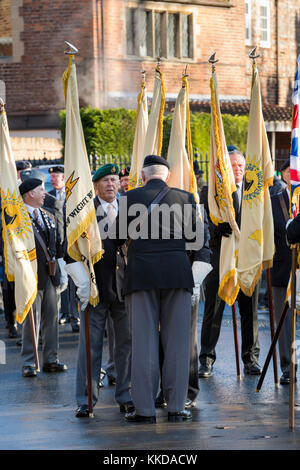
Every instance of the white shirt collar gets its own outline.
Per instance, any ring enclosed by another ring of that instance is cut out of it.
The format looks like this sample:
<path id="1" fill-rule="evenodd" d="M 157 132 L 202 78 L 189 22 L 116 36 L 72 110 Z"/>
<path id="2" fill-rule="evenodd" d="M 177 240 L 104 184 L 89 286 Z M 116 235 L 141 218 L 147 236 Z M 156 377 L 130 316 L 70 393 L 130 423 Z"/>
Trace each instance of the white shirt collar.
<path id="1" fill-rule="evenodd" d="M 97 196 L 102 206 L 104 211 L 107 213 L 108 207 L 109 204 L 112 204 L 114 208 L 116 211 L 117 214 L 118 212 L 118 203 L 116 198 L 113 202 L 109 203 L 105 201 L 98 196 Z"/>

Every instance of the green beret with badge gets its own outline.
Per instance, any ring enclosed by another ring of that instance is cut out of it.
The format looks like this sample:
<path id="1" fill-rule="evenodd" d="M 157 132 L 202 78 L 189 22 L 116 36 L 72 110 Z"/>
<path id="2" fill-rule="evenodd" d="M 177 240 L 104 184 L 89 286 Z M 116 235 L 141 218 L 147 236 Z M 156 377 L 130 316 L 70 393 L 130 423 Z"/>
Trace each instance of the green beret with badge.
<path id="1" fill-rule="evenodd" d="M 119 174 L 119 169 L 118 165 L 112 163 L 108 163 L 100 167 L 94 174 L 92 178 L 92 181 L 95 182 L 107 175 L 114 175 L 118 176 Z"/>

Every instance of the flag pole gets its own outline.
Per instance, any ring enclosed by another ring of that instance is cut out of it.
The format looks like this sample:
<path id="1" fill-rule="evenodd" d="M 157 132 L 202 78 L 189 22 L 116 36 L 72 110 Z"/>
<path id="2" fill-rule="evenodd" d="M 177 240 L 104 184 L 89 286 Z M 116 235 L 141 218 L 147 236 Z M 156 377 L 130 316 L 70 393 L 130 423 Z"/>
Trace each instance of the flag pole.
<path id="1" fill-rule="evenodd" d="M 276 346 L 277 341 L 279 336 L 288 311 L 288 309 L 289 305 L 287 301 L 286 303 L 282 314 L 272 341 L 266 360 L 262 370 L 262 372 L 257 385 L 256 392 L 259 392 L 263 383 L 271 358 L 273 354 L 273 351 Z"/>
<path id="2" fill-rule="evenodd" d="M 85 335 L 86 351 L 86 363 L 87 385 L 88 398 L 89 416 L 90 418 L 94 418 L 93 411 L 92 390 L 91 355 L 90 330 L 89 311 L 88 305 L 84 312 Z M 77 53 L 78 53 L 78 49 L 69 42 L 65 41 L 65 43 L 69 48 L 63 52 L 72 57 L 72 61 Z"/>
<path id="3" fill-rule="evenodd" d="M 29 316 L 30 324 L 30 328 L 31 332 L 32 342 L 34 353 L 35 363 L 36 367 L 36 371 L 39 372 L 40 370 L 39 360 L 38 353 L 37 340 L 35 327 L 35 323 L 34 318 L 33 311 L 32 307 L 31 307 L 28 314 Z"/>
<path id="4" fill-rule="evenodd" d="M 233 329 L 234 338 L 235 350 L 236 363 L 237 373 L 237 377 L 240 381 L 241 379 L 240 365 L 239 352 L 238 334 L 237 325 L 236 310 L 235 303 L 233 303 L 232 308 Z"/>
<path id="5" fill-rule="evenodd" d="M 275 328 L 274 323 L 274 315 L 273 300 L 271 282 L 271 271 L 269 267 L 266 271 L 267 271 L 267 280 L 268 296 L 268 300 L 270 319 L 270 321 L 271 341 L 273 341 L 274 337 Z M 274 379 L 275 387 L 277 388 L 279 387 L 278 376 L 277 355 L 276 348 L 274 348 L 273 355 L 273 361 Z"/>
<path id="6" fill-rule="evenodd" d="M 290 380 L 289 387 L 289 425 L 290 429 L 294 429 L 294 419 L 295 397 L 295 359 L 296 355 L 295 348 L 295 341 L 296 319 L 296 280 L 297 258 L 297 247 L 296 245 L 292 247 L 292 258 L 291 281 L 291 309 L 290 332 L 290 355 L 289 376 Z"/>

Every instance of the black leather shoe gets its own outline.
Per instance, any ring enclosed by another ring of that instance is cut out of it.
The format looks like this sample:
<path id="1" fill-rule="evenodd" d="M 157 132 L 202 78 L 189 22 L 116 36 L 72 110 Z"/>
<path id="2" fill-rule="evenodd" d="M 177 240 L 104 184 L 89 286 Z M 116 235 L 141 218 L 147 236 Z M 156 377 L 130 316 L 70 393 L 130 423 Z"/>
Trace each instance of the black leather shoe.
<path id="1" fill-rule="evenodd" d="M 29 366 L 23 366 L 22 369 L 22 373 L 23 377 L 35 377 L 37 376 L 37 372 L 35 367 Z"/>
<path id="2" fill-rule="evenodd" d="M 75 413 L 75 416 L 79 418 L 85 417 L 89 417 L 89 409 L 88 405 L 80 405 L 77 409 Z"/>
<path id="3" fill-rule="evenodd" d="M 59 319 L 59 324 L 62 325 L 68 323 L 70 323 L 70 315 L 68 314 L 63 314 Z"/>
<path id="4" fill-rule="evenodd" d="M 137 412 L 131 412 L 133 413 L 129 413 L 125 414 L 125 418 L 126 422 L 143 423 L 147 423 L 151 424 L 156 423 L 156 417 L 154 416 L 142 416 L 135 413 Z"/>
<path id="5" fill-rule="evenodd" d="M 248 375 L 260 375 L 261 373 L 262 372 L 260 367 L 259 364 L 255 363 L 249 363 L 244 365 L 244 373 Z"/>
<path id="6" fill-rule="evenodd" d="M 17 338 L 18 336 L 17 329 L 15 325 L 10 325 L 9 327 L 8 338 Z"/>
<path id="7" fill-rule="evenodd" d="M 22 339 L 19 339 L 16 343 L 17 346 L 22 346 Z"/>
<path id="8" fill-rule="evenodd" d="M 116 378 L 112 376 L 107 376 L 108 382 L 109 385 L 111 386 L 115 386 L 116 384 Z"/>
<path id="9" fill-rule="evenodd" d="M 185 420 L 190 420 L 192 419 L 192 415 L 190 411 L 188 410 L 182 410 L 184 411 L 176 412 L 168 412 L 168 421 L 171 422 L 181 422 Z"/>
<path id="10" fill-rule="evenodd" d="M 284 372 L 280 378 L 280 384 L 283 385 L 288 385 L 290 383 L 289 372 Z M 297 378 L 295 375 L 295 383 L 297 382 Z"/>
<path id="11" fill-rule="evenodd" d="M 156 397 L 155 402 L 155 408 L 165 408 L 167 407 L 167 403 L 163 395 L 161 394 L 160 394 Z"/>
<path id="12" fill-rule="evenodd" d="M 186 402 L 185 403 L 185 409 L 187 409 L 194 408 L 196 405 L 196 401 L 190 400 L 192 399 L 187 398 Z"/>
<path id="13" fill-rule="evenodd" d="M 120 404 L 120 413 L 132 413 L 136 410 L 135 409 L 134 405 L 132 401 L 127 402 L 122 404 Z"/>
<path id="14" fill-rule="evenodd" d="M 45 363 L 43 366 L 43 372 L 52 373 L 60 372 L 64 372 L 67 370 L 67 366 L 65 364 L 57 362 L 52 362 L 54 363 Z"/>
<path id="15" fill-rule="evenodd" d="M 73 324 L 71 325 L 72 329 L 72 332 L 75 333 L 79 333 L 80 329 L 79 324 Z"/>
<path id="16" fill-rule="evenodd" d="M 211 376 L 212 374 L 212 372 L 213 366 L 209 365 L 201 365 L 199 369 L 198 374 L 199 378 L 207 378 Z"/>

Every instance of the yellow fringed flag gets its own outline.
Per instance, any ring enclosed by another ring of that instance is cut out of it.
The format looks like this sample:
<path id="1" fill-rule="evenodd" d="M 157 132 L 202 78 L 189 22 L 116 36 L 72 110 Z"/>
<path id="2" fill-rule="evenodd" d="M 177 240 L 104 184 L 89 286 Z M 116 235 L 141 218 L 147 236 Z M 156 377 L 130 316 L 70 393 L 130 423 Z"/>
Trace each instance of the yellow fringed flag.
<path id="1" fill-rule="evenodd" d="M 189 101 L 188 84 L 187 77 L 183 77 L 183 85 L 177 97 L 172 124 L 167 159 L 170 165 L 170 177 L 167 184 L 171 187 L 175 187 L 187 191 L 192 192 L 197 203 L 199 202 L 199 198 L 197 190 L 197 185 L 195 175 L 193 169 L 193 152 L 192 148 L 190 124 Z M 188 151 L 186 149 L 186 142 Z"/>
<path id="2" fill-rule="evenodd" d="M 141 90 L 138 96 L 137 116 L 132 156 L 131 162 L 131 166 L 129 178 L 129 190 L 133 189 L 142 185 L 141 172 L 145 155 L 144 156 L 144 151 L 145 139 L 148 126 L 148 115 L 147 92 L 146 85 L 144 81 L 141 86 Z"/>
<path id="3" fill-rule="evenodd" d="M 149 120 L 145 141 L 143 152 L 143 157 L 153 154 L 157 155 L 161 154 L 162 143 L 163 133 L 163 118 L 165 103 L 165 93 L 164 80 L 163 75 L 158 66 L 155 71 L 155 75 L 153 95 Z"/>
<path id="4" fill-rule="evenodd" d="M 19 324 L 23 322 L 31 307 L 36 297 L 37 291 L 37 265 L 35 241 L 31 220 L 18 188 L 16 168 L 11 146 L 6 113 L 3 106 L 0 112 L 0 151 L 1 185 L 2 228 L 4 247 L 5 271 L 8 281 L 15 282 L 15 292 L 16 318 Z"/>
<path id="5" fill-rule="evenodd" d="M 231 306 L 235 302 L 239 289 L 236 270 L 236 261 L 237 247 L 239 239 L 239 229 L 235 220 L 235 211 L 233 205 L 232 193 L 236 190 L 235 182 L 230 160 L 227 149 L 223 127 L 218 95 L 217 77 L 215 71 L 213 70 L 210 83 L 211 91 L 211 149 L 209 179 L 208 192 L 208 202 L 211 221 L 216 225 L 225 222 L 229 223 L 233 231 L 229 237 L 222 237 L 220 259 L 219 277 L 220 281 L 218 296 Z"/>
<path id="6" fill-rule="evenodd" d="M 70 56 L 69 66 L 63 77 L 63 84 L 65 93 L 66 105 L 65 161 L 64 163 L 65 167 L 66 213 L 66 221 L 68 245 L 68 253 L 73 260 L 78 261 L 82 261 L 90 279 L 90 297 L 89 301 L 94 307 L 99 301 L 99 295 L 96 283 L 93 265 L 100 260 L 103 252 L 96 216 L 93 199 L 94 199 L 94 192 L 82 126 L 80 116 L 76 72 L 75 64 L 72 64 L 72 56 Z"/>
<path id="7" fill-rule="evenodd" d="M 249 119 L 245 173 L 243 189 L 241 228 L 237 269 L 239 286 L 246 295 L 251 296 L 263 270 L 272 267 L 274 252 L 274 231 L 271 202 L 268 189 L 273 183 L 274 172 L 262 111 L 259 77 L 257 67 L 253 64 L 252 86 Z"/>

